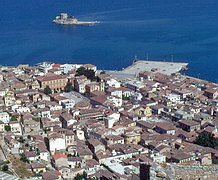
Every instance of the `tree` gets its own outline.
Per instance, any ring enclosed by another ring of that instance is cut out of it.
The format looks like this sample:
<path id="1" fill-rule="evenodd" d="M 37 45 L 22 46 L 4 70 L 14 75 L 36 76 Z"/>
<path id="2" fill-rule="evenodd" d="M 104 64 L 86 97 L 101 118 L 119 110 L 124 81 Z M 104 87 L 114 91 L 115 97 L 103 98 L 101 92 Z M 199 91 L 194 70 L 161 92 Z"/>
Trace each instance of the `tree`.
<path id="1" fill-rule="evenodd" d="M 84 170 L 83 172 L 83 176 L 86 180 L 87 178 L 87 174 Z"/>
<path id="2" fill-rule="evenodd" d="M 10 121 L 17 121 L 17 117 L 13 115 L 10 119 Z"/>
<path id="3" fill-rule="evenodd" d="M 78 173 L 74 179 L 75 180 L 83 180 L 83 175 L 82 175 Z"/>
<path id="4" fill-rule="evenodd" d="M 73 157 L 73 155 L 72 154 L 68 154 L 67 157 Z"/>
<path id="5" fill-rule="evenodd" d="M 122 100 L 126 100 L 127 101 L 131 99 L 129 98 L 131 97 L 122 95 Z"/>
<path id="6" fill-rule="evenodd" d="M 77 74 L 75 75 L 79 76 L 84 75 L 86 70 L 84 67 L 79 67 L 81 68 L 78 68 L 76 72 Z"/>
<path id="7" fill-rule="evenodd" d="M 95 75 L 95 72 L 93 70 L 89 69 L 85 69 L 84 67 L 81 67 L 77 69 L 77 73 L 76 76 L 79 76 L 84 75 L 85 76 L 92 81 L 96 80 L 97 79 Z"/>
<path id="8" fill-rule="evenodd" d="M 24 119 L 22 118 L 21 117 L 20 121 L 23 125 L 24 122 Z"/>
<path id="9" fill-rule="evenodd" d="M 44 89 L 44 93 L 47 94 L 47 95 L 52 93 L 52 91 L 49 86 L 46 86 Z"/>
<path id="10" fill-rule="evenodd" d="M 196 139 L 194 143 L 202 146 L 207 147 L 215 148 L 216 144 L 216 140 L 214 136 L 214 134 L 210 133 L 200 133 Z"/>
<path id="11" fill-rule="evenodd" d="M 10 125 L 6 125 L 5 128 L 5 129 L 7 132 L 11 131 L 11 129 Z"/>
<path id="12" fill-rule="evenodd" d="M 67 82 L 66 86 L 64 88 L 64 92 L 71 92 L 73 90 L 72 83 L 71 82 Z"/>
<path id="13" fill-rule="evenodd" d="M 8 171 L 9 167 L 8 169 L 8 165 L 5 164 L 2 168 L 2 171 Z"/>
<path id="14" fill-rule="evenodd" d="M 89 178 L 89 180 L 98 180 L 98 178 L 96 177 L 91 177 L 93 178 Z"/>
<path id="15" fill-rule="evenodd" d="M 20 160 L 26 163 L 26 162 L 29 163 L 29 161 L 24 154 L 23 152 L 21 155 L 20 153 Z"/>
<path id="16" fill-rule="evenodd" d="M 24 143 L 25 141 L 23 137 L 22 136 L 18 138 L 20 139 L 16 140 L 21 143 Z"/>

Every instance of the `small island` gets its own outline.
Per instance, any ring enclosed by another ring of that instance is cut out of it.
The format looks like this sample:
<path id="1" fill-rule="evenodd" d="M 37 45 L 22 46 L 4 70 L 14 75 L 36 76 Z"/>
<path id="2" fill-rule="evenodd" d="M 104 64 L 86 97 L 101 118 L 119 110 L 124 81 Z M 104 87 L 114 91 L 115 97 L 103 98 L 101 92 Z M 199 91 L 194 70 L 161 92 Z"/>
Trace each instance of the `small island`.
<path id="1" fill-rule="evenodd" d="M 66 13 L 62 13 L 58 16 L 56 16 L 56 19 L 51 22 L 58 24 L 71 25 L 79 25 L 88 26 L 92 26 L 101 22 L 97 21 L 79 21 L 73 16 L 68 16 L 68 14 Z"/>

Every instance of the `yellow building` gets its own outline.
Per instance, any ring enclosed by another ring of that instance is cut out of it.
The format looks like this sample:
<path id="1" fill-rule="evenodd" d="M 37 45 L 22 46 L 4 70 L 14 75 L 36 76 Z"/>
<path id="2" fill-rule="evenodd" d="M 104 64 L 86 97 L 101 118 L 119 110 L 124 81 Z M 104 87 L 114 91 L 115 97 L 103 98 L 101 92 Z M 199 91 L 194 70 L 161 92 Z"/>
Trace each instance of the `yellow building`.
<path id="1" fill-rule="evenodd" d="M 150 107 L 144 106 L 140 106 L 132 110 L 132 114 L 133 113 L 139 116 L 144 116 L 148 117 L 152 116 L 152 111 Z"/>
<path id="2" fill-rule="evenodd" d="M 41 77 L 37 79 L 40 85 L 40 88 L 45 88 L 47 86 L 53 90 L 59 91 L 60 90 L 64 90 L 64 86 L 65 87 L 67 83 L 67 79 L 66 76 L 60 75 L 50 75 L 52 76 L 47 76 Z"/>
<path id="3" fill-rule="evenodd" d="M 125 144 L 138 144 L 139 143 L 141 139 L 141 135 L 138 133 L 131 133 L 127 134 L 123 134 Z"/>

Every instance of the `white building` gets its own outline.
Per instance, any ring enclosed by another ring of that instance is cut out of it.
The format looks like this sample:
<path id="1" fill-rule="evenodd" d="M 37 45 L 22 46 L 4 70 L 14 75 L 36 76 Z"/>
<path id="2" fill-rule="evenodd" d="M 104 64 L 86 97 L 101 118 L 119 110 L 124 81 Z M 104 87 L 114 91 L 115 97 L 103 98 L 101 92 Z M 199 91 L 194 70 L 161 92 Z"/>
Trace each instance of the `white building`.
<path id="1" fill-rule="evenodd" d="M 53 103 L 53 104 L 46 105 L 49 107 L 50 111 L 57 111 L 62 110 L 62 106 L 57 103 Z"/>
<path id="2" fill-rule="evenodd" d="M 48 73 L 48 70 L 53 68 L 52 67 L 52 65 L 55 63 L 45 62 L 41 62 L 43 63 L 39 63 L 38 66 L 39 71 L 45 73 L 45 74 Z"/>
<path id="3" fill-rule="evenodd" d="M 107 99 L 108 100 L 112 102 L 116 107 L 121 107 L 122 105 L 122 98 L 114 96 L 108 96 Z"/>
<path id="4" fill-rule="evenodd" d="M 111 90 L 110 95 L 115 96 L 122 98 L 122 90 L 116 89 L 112 91 Z"/>
<path id="5" fill-rule="evenodd" d="M 141 88 L 145 87 L 145 83 L 142 82 L 137 80 L 134 80 L 130 81 L 126 84 L 127 88 L 131 89 L 133 91 L 137 91 Z"/>
<path id="6" fill-rule="evenodd" d="M 112 78 L 106 81 L 106 86 L 117 88 L 119 88 L 121 86 L 120 82 L 119 82 L 115 79 Z"/>
<path id="7" fill-rule="evenodd" d="M 21 107 L 21 106 L 17 108 L 16 111 L 17 113 L 22 114 L 20 113 L 25 113 L 30 112 L 30 109 L 27 107 Z"/>
<path id="8" fill-rule="evenodd" d="M 94 65 L 90 64 L 87 64 L 83 65 L 84 68 L 89 70 L 93 70 L 95 73 L 97 71 L 97 67 Z"/>
<path id="9" fill-rule="evenodd" d="M 167 96 L 165 97 L 170 100 L 172 102 L 176 103 L 176 104 L 180 103 L 181 99 L 180 97 L 182 97 L 180 95 L 176 94 L 170 94 Z"/>
<path id="10" fill-rule="evenodd" d="M 120 113 L 116 112 L 112 112 L 114 113 L 109 114 L 105 120 L 105 124 L 107 128 L 112 128 L 115 122 L 118 122 L 120 118 Z"/>
<path id="11" fill-rule="evenodd" d="M 1 121 L 0 122 L 0 133 L 3 133 L 5 130 L 5 123 Z"/>
<path id="12" fill-rule="evenodd" d="M 66 109 L 69 109 L 74 107 L 75 103 L 75 101 L 73 100 L 67 100 L 69 101 L 65 101 L 60 104 Z"/>
<path id="13" fill-rule="evenodd" d="M 73 69 L 75 69 L 74 65 L 75 66 L 76 65 L 68 64 L 64 64 L 60 66 L 60 68 L 62 71 L 62 72 L 66 74 Z"/>
<path id="14" fill-rule="evenodd" d="M 16 135 L 22 135 L 22 129 L 20 123 L 17 121 L 10 121 L 9 126 L 10 124 L 11 129 L 11 133 L 12 132 Z"/>
<path id="15" fill-rule="evenodd" d="M 64 150 L 66 149 L 65 138 L 62 134 L 57 133 L 54 133 L 50 134 L 48 138 L 49 140 L 49 149 L 51 153 L 51 154 L 55 154 L 56 151 Z"/>
<path id="16" fill-rule="evenodd" d="M 6 94 L 7 90 L 3 88 L 0 88 L 0 96 L 4 97 Z"/>
<path id="17" fill-rule="evenodd" d="M 2 121 L 4 123 L 9 123 L 10 119 L 10 117 L 8 113 L 6 112 L 0 112 L 0 121 Z"/>
<path id="18" fill-rule="evenodd" d="M 84 131 L 79 129 L 77 130 L 76 131 L 76 135 L 79 140 L 85 140 L 85 138 Z"/>

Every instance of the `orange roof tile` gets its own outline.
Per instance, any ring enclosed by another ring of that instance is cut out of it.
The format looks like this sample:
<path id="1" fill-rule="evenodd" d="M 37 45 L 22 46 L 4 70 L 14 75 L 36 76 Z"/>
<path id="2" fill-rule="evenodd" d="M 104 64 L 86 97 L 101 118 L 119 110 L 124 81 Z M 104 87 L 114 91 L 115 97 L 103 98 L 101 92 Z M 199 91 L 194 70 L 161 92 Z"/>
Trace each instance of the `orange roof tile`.
<path id="1" fill-rule="evenodd" d="M 56 153 L 58 154 L 53 155 L 53 159 L 56 160 L 62 158 L 63 158 L 67 159 L 67 155 L 60 153 Z"/>

